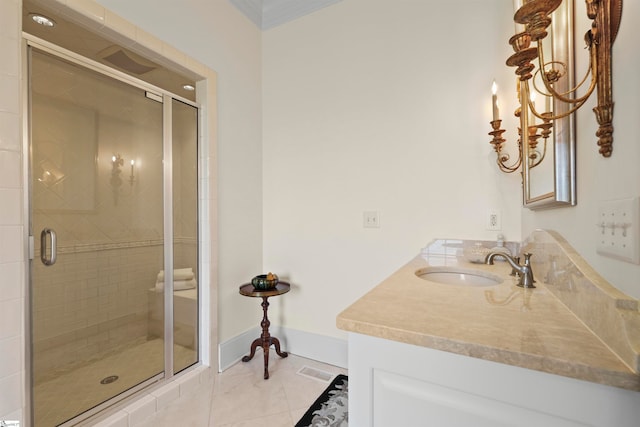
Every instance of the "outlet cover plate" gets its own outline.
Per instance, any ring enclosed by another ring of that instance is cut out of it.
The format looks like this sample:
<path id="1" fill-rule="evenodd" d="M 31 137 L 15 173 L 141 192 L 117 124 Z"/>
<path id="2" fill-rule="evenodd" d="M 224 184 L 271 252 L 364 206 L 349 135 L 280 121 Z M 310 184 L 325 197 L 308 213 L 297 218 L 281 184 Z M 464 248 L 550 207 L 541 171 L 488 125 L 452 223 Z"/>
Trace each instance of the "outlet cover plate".
<path id="1" fill-rule="evenodd" d="M 630 198 L 600 202 L 598 210 L 597 231 L 597 254 L 640 265 L 640 198 Z"/>
<path id="2" fill-rule="evenodd" d="M 486 222 L 486 230 L 495 231 L 501 231 L 501 212 L 496 209 L 490 209 L 487 211 Z"/>

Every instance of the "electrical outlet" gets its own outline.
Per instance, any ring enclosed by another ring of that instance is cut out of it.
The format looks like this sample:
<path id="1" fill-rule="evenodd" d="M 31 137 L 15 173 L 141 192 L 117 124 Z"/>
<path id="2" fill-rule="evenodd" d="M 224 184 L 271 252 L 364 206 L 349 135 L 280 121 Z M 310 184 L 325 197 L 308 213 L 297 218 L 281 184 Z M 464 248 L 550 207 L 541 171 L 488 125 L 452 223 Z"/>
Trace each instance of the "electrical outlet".
<path id="1" fill-rule="evenodd" d="M 640 233 L 639 229 L 640 223 L 640 198 L 633 198 L 629 199 L 625 199 L 601 202 L 598 210 L 597 231 L 597 253 L 601 255 L 606 256 L 633 263 L 640 264 L 640 253 L 639 249 Z"/>
<path id="2" fill-rule="evenodd" d="M 501 216 L 499 210 L 488 210 L 486 220 L 486 230 L 497 231 L 501 230 Z"/>
<path id="3" fill-rule="evenodd" d="M 377 211 L 366 211 L 364 212 L 363 213 L 363 227 L 368 228 L 378 228 L 380 227 L 379 220 L 379 215 Z"/>

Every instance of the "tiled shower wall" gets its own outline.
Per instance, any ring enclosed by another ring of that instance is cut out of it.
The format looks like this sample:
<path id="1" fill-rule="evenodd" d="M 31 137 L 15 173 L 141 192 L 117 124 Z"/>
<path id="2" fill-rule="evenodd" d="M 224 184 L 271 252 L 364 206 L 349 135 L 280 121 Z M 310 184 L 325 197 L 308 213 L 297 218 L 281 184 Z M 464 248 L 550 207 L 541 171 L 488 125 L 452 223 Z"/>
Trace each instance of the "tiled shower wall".
<path id="1" fill-rule="evenodd" d="M 154 287 L 157 273 L 163 266 L 163 247 L 160 241 L 154 242 L 102 245 L 87 251 L 69 251 L 60 253 L 54 270 L 39 263 L 34 263 L 34 285 L 41 288 L 34 291 L 39 298 L 34 298 L 33 322 L 39 333 L 34 338 L 34 384 L 48 380 L 67 370 L 106 356 L 147 338 L 149 310 L 147 289 Z"/>
<path id="2" fill-rule="evenodd" d="M 161 241 L 98 245 L 86 251 L 61 251 L 54 271 L 35 262 L 34 281 L 41 289 L 37 291 L 40 298 L 34 299 L 33 312 L 33 323 L 38 326 L 39 333 L 34 342 L 35 385 L 53 378 L 64 371 L 104 357 L 145 340 L 153 334 L 149 327 L 150 309 L 153 302 L 149 300 L 149 289 L 154 287 L 158 271 L 163 268 L 163 247 Z M 178 238 L 175 245 L 176 266 L 189 266 L 196 255 L 196 245 L 194 241 L 186 242 Z"/>
<path id="3" fill-rule="evenodd" d="M 0 420 L 21 420 L 25 394 L 23 377 L 25 366 L 23 313 L 25 305 L 23 232 L 22 215 L 22 155 L 20 107 L 20 42 L 21 3 L 17 0 L 0 0 L 0 92 L 0 163 Z"/>

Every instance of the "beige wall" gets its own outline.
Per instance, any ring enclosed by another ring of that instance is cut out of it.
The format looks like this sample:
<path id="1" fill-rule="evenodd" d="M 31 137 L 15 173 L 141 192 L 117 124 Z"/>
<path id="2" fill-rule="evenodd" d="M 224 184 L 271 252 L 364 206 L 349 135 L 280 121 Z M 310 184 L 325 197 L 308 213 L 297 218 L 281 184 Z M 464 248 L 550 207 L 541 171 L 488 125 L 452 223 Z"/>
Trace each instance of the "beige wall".
<path id="1" fill-rule="evenodd" d="M 209 7 L 190 2 L 197 16 L 186 5 L 176 23 L 168 25 L 173 6 L 163 5 L 153 17 L 145 17 L 146 2 L 106 1 L 102 2 L 218 70 L 235 97 L 220 97 L 220 234 L 220 337 L 223 342 L 252 325 L 247 319 L 255 316 L 251 303 L 237 300 L 236 286 L 259 269 L 275 271 L 298 286 L 294 293 L 272 303 L 273 316 L 292 328 L 340 336 L 334 325 L 335 314 L 413 255 L 432 238 L 446 236 L 492 240 L 496 233 L 485 230 L 486 209 L 500 209 L 506 239 L 519 240 L 537 226 L 558 230 L 613 284 L 631 294 L 639 294 L 633 281 L 638 267 L 595 255 L 593 225 L 598 200 L 638 195 L 637 144 L 623 142 L 636 131 L 637 91 L 619 89 L 636 85 L 634 77 L 638 65 L 631 55 L 616 54 L 616 146 L 613 159 L 598 158 L 594 144 L 595 123 L 587 105 L 578 116 L 578 207 L 534 213 L 520 208 L 520 177 L 498 173 L 489 141 L 490 83 L 494 77 L 506 92 L 513 84 L 513 71 L 502 64 L 511 51 L 505 40 L 513 31 L 510 8 L 498 0 L 491 2 L 462 0 L 440 2 L 348 0 L 261 34 L 248 29 L 244 36 L 220 38 L 206 36 L 200 25 L 206 16 L 216 20 Z M 625 5 L 623 23 L 615 52 L 630 51 L 631 25 L 639 6 Z M 239 123 L 238 109 L 260 115 L 259 106 L 253 102 L 263 96 L 263 148 L 257 130 Z M 259 239 L 261 216 L 247 218 L 249 205 L 254 205 L 264 190 L 264 263 L 257 265 Z M 375 230 L 361 228 L 363 210 L 380 210 L 382 228 Z M 230 7 L 230 21 L 207 27 L 221 35 L 245 20 Z M 264 150 L 263 173 L 256 176 L 258 153 Z M 501 96 L 504 112 L 515 109 L 515 102 Z M 516 123 L 506 123 L 507 137 L 512 142 Z M 173 30 L 188 21 L 191 32 Z M 238 139 L 252 143 L 237 145 L 230 142 Z M 481 38 L 482 44 L 470 45 L 469 41 Z M 226 1 L 214 7 L 227 8 Z M 244 211 L 238 218 L 229 214 Z"/>
<path id="2" fill-rule="evenodd" d="M 505 89 L 512 81 L 512 71 L 503 65 L 510 50 L 506 37 L 513 27 L 505 1 L 423 1 L 347 0 L 263 34 L 264 139 L 264 270 L 274 271 L 296 284 L 293 293 L 273 303 L 275 317 L 291 328 L 338 337 L 343 335 L 335 326 L 335 317 L 340 311 L 418 253 L 433 238 L 444 237 L 495 240 L 497 232 L 485 231 L 487 209 L 502 211 L 502 233 L 510 240 L 520 241 L 520 176 L 498 173 L 490 143 L 491 85 L 493 78 Z M 363 212 L 376 209 L 380 214 L 380 229 L 363 229 Z"/>

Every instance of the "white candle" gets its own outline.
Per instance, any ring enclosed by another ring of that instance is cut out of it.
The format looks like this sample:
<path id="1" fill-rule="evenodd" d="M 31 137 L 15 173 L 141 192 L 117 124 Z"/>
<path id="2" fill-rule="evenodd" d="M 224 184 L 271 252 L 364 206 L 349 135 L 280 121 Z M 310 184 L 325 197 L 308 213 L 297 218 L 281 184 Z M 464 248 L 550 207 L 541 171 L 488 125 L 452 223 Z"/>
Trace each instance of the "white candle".
<path id="1" fill-rule="evenodd" d="M 492 97 L 493 117 L 493 121 L 499 120 L 499 111 L 497 97 L 497 85 L 494 79 L 492 86 Z"/>
<path id="2" fill-rule="evenodd" d="M 525 1 L 523 0 L 513 0 L 513 9 L 514 15 L 523 5 Z M 515 34 L 518 34 L 524 32 L 525 28 L 525 26 L 514 21 Z"/>
<path id="3" fill-rule="evenodd" d="M 535 113 L 534 115 L 533 109 L 535 108 L 536 96 L 535 92 L 532 92 L 530 98 L 531 102 L 530 103 L 530 107 L 529 126 L 530 126 L 535 124 L 536 118 Z"/>
<path id="4" fill-rule="evenodd" d="M 551 101 L 551 96 L 545 96 L 545 112 L 551 113 L 552 112 Z"/>

